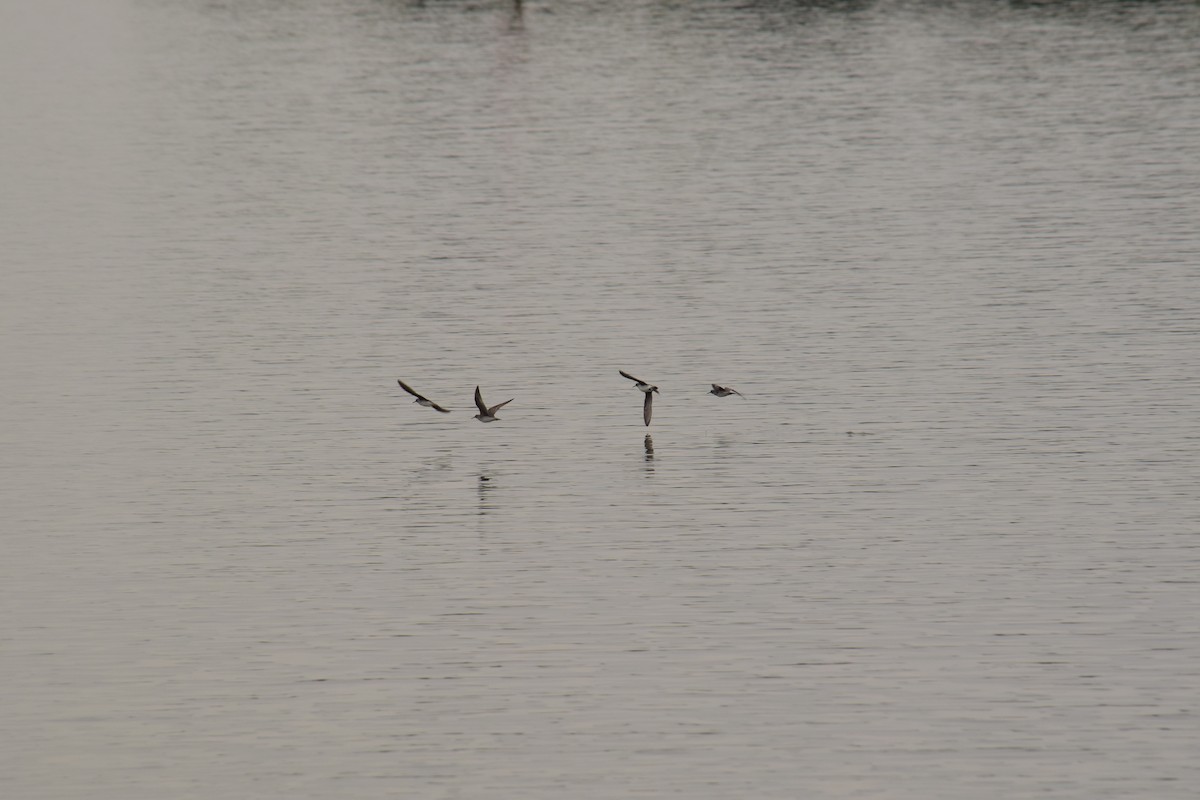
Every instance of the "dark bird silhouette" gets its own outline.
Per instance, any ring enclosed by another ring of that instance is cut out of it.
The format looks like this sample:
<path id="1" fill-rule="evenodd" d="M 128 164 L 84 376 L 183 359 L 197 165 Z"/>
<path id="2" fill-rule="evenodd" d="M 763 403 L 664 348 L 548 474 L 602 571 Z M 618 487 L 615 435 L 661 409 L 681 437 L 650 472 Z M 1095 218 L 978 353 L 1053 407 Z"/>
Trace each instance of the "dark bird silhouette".
<path id="1" fill-rule="evenodd" d="M 474 416 L 480 421 L 486 423 L 499 420 L 495 413 L 504 406 L 512 402 L 514 398 L 489 408 L 485 404 L 481 395 L 480 387 L 477 385 L 474 395 L 474 401 L 480 413 Z"/>
<path id="2" fill-rule="evenodd" d="M 419 405 L 432 408 L 443 413 L 450 413 L 449 411 L 418 393 L 401 380 L 397 379 L 398 384 L 402 389 L 416 398 L 414 402 Z"/>
<path id="3" fill-rule="evenodd" d="M 650 424 L 652 413 L 652 398 L 654 393 L 659 391 L 658 387 L 641 380 L 619 369 L 619 374 L 628 379 L 634 381 L 634 388 L 644 393 L 643 419 L 646 426 Z"/>

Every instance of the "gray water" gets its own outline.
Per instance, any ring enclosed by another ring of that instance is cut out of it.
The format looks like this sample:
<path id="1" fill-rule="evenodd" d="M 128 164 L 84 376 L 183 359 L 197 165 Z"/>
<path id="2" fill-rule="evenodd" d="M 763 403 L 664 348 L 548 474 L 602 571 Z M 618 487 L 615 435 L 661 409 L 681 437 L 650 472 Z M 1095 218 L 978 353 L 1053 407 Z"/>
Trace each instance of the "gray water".
<path id="1" fill-rule="evenodd" d="M 259 0 L 54 0 L 0 5 L 1 539 L 0 795 L 31 800 L 179 798 L 1195 798 L 1200 747 L 1200 426 L 1200 7 L 1193 3 L 536 1 Z M 621 368 L 660 386 L 651 426 Z M 471 419 L 476 384 L 490 404 L 515 398 L 489 426 Z M 397 377 L 453 410 L 448 416 L 410 403 Z M 734 385 L 746 398 L 707 395 L 711 382 Z"/>

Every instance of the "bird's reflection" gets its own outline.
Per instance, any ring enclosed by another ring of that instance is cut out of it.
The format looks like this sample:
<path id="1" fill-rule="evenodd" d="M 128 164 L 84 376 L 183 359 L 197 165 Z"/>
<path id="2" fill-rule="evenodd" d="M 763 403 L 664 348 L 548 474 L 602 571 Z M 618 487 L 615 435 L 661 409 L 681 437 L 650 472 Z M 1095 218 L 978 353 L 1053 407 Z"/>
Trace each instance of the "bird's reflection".
<path id="1" fill-rule="evenodd" d="M 524 13 L 522 0 L 513 0 L 508 12 L 506 19 L 506 25 L 508 33 L 524 33 Z"/>
<path id="2" fill-rule="evenodd" d="M 644 462 L 647 473 L 652 473 L 654 470 L 654 464 L 655 452 L 653 438 L 648 432 L 644 438 Z"/>
<path id="3" fill-rule="evenodd" d="M 477 482 L 478 500 L 478 516 L 485 516 L 496 507 L 494 503 L 490 502 L 489 495 L 492 489 L 492 477 L 481 473 Z"/>

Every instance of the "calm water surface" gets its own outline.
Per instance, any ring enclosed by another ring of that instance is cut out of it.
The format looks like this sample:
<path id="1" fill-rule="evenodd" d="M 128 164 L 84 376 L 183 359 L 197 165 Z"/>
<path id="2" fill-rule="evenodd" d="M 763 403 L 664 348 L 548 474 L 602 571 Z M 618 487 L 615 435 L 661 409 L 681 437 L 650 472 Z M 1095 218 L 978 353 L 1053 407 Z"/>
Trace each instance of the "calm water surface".
<path id="1" fill-rule="evenodd" d="M 3 597 L 0 792 L 26 800 L 214 798 L 1194 798 L 1200 742 L 1200 426 L 1200 8 L 1193 3 L 771 2 L 502 2 L 49 0 L 0 7 L 1 131 L 0 455 Z M 618 368 L 660 385 L 653 424 L 642 426 L 640 398 Z M 470 419 L 476 384 L 492 404 L 515 397 L 491 426 Z M 448 416 L 411 404 L 397 377 L 454 410 Z M 710 382 L 733 384 L 746 398 L 706 395 Z"/>

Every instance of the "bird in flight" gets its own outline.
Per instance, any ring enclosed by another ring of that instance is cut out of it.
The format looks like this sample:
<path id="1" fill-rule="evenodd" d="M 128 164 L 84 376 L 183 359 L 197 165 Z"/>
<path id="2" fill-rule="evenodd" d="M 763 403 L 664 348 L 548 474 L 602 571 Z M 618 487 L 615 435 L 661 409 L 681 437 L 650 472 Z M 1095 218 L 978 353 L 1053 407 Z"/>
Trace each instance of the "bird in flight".
<path id="1" fill-rule="evenodd" d="M 647 383 L 619 369 L 619 374 L 628 379 L 634 381 L 634 388 L 644 393 L 643 419 L 646 426 L 649 426 L 652 414 L 652 398 L 654 393 L 659 391 L 658 387 Z"/>
<path id="2" fill-rule="evenodd" d="M 477 386 L 474 395 L 474 401 L 480 413 L 474 416 L 480 421 L 486 423 L 499 420 L 495 413 L 504 406 L 512 402 L 514 398 L 489 408 L 484 403 L 479 386 Z"/>
<path id="3" fill-rule="evenodd" d="M 709 393 L 719 397 L 725 397 L 734 394 L 744 398 L 742 394 L 736 390 L 730 387 L 725 387 L 714 383 Z"/>
<path id="4" fill-rule="evenodd" d="M 398 384 L 402 389 L 416 398 L 414 402 L 419 405 L 432 408 L 443 413 L 450 413 L 449 411 L 423 396 L 415 391 L 401 380 L 397 379 Z"/>

